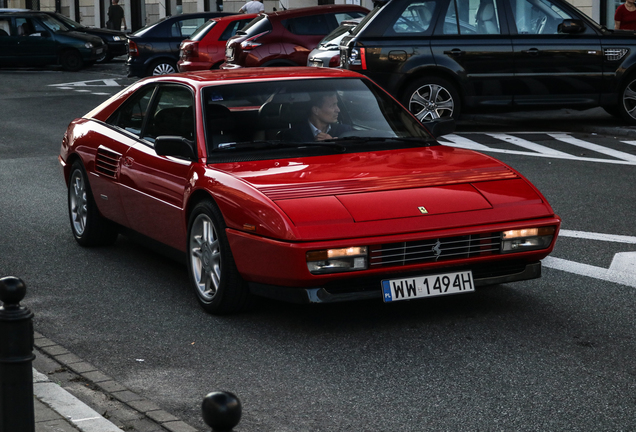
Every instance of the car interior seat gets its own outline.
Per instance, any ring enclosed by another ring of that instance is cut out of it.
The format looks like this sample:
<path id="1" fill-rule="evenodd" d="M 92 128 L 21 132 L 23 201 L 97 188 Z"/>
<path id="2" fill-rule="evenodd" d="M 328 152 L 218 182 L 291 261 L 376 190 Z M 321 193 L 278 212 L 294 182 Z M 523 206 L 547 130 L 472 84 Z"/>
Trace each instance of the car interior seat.
<path id="1" fill-rule="evenodd" d="M 217 104 L 208 104 L 206 108 L 206 115 L 208 142 L 212 144 L 212 149 L 217 148 L 219 144 L 224 143 L 236 142 L 236 130 L 235 120 L 230 109 L 225 106 Z"/>
<path id="2" fill-rule="evenodd" d="M 500 34 L 499 28 L 495 14 L 496 12 L 492 0 L 484 0 L 481 1 L 475 17 L 476 17 L 477 30 L 478 34 Z"/>

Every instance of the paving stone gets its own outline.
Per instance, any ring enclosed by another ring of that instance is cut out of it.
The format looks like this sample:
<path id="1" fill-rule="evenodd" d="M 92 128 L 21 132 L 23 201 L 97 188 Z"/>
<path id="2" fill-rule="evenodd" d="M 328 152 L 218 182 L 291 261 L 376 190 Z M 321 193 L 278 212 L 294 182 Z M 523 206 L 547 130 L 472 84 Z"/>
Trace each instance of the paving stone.
<path id="1" fill-rule="evenodd" d="M 56 355 L 56 360 L 62 363 L 67 365 L 71 365 L 75 363 L 79 363 L 83 360 L 74 354 L 70 353 L 69 354 L 65 354 L 57 356 Z"/>
<path id="2" fill-rule="evenodd" d="M 143 413 L 145 413 L 149 411 L 155 411 L 160 409 L 160 407 L 153 402 L 150 401 L 145 399 L 141 399 L 143 400 L 132 401 L 128 402 L 128 405 L 139 411 Z"/>
<path id="3" fill-rule="evenodd" d="M 97 385 L 102 389 L 107 392 L 111 393 L 119 391 L 123 391 L 127 388 L 112 379 L 111 381 L 107 381 L 98 383 Z"/>
<path id="4" fill-rule="evenodd" d="M 66 354 L 70 354 L 68 353 L 70 352 L 63 347 L 59 345 L 55 344 L 50 346 L 42 347 L 42 350 L 48 354 L 54 357 Z"/>
<path id="5" fill-rule="evenodd" d="M 178 421 L 179 419 L 171 414 L 163 410 L 158 410 L 156 411 L 151 411 L 144 413 L 151 419 L 160 423 Z"/>
<path id="6" fill-rule="evenodd" d="M 167 422 L 162 424 L 162 426 L 172 432 L 197 432 L 197 430 L 192 427 L 181 421 L 177 421 L 175 422 Z"/>
<path id="7" fill-rule="evenodd" d="M 87 379 L 95 383 L 101 383 L 107 381 L 112 381 L 111 377 L 99 371 L 95 370 L 87 372 L 82 372 L 82 376 L 83 376 Z"/>
<path id="8" fill-rule="evenodd" d="M 128 390 L 124 390 L 122 391 L 112 392 L 111 395 L 118 400 L 125 403 L 128 403 L 132 401 L 138 401 L 143 399 L 138 395 Z"/>

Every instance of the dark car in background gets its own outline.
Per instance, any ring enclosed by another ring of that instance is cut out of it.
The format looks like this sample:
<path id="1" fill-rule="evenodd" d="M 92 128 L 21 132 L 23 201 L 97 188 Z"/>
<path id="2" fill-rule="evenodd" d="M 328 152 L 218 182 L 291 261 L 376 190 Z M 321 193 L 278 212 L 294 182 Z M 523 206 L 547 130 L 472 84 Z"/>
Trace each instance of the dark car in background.
<path id="1" fill-rule="evenodd" d="M 103 53 L 106 48 L 101 38 L 72 30 L 59 21 L 44 13 L 33 11 L 23 11 L 21 12 L 7 12 L 0 13 L 0 65 L 25 65 L 30 66 L 61 65 L 65 70 L 76 71 L 93 64 Z"/>
<path id="2" fill-rule="evenodd" d="M 422 121 L 445 117 L 458 117 L 460 113 L 490 110 L 528 110 L 564 108 L 585 109 L 598 106 L 636 125 L 636 32 L 610 30 L 597 24 L 567 2 L 560 0 L 469 0 L 461 2 L 446 0 L 391 0 L 382 2 L 340 43 L 342 67 L 363 73 L 385 88 Z"/>
<path id="3" fill-rule="evenodd" d="M 62 23 L 71 30 L 74 31 L 90 35 L 100 37 L 106 45 L 106 48 L 97 60 L 98 63 L 107 62 L 111 60 L 115 57 L 121 56 L 127 54 L 127 38 L 125 33 L 120 31 L 99 28 L 87 27 L 57 12 L 48 12 L 44 11 L 41 13 L 46 13 Z"/>
<path id="4" fill-rule="evenodd" d="M 126 63 L 129 78 L 134 76 L 141 77 L 173 73 L 177 72 L 177 62 L 179 58 L 179 47 L 182 41 L 190 36 L 209 19 L 221 16 L 232 15 L 232 13 L 216 12 L 193 13 L 181 14 L 164 18 L 137 31 L 128 36 L 128 57 Z"/>
<path id="5" fill-rule="evenodd" d="M 225 59 L 225 49 L 227 41 L 252 20 L 258 16 L 258 14 L 240 14 L 236 15 L 215 18 L 211 19 L 193 33 L 189 39 L 184 40 L 181 44 L 178 65 L 179 72 L 198 70 L 218 69 Z"/>
<path id="6" fill-rule="evenodd" d="M 343 21 L 338 28 L 335 29 L 319 42 L 318 46 L 311 51 L 308 57 L 307 66 L 316 67 L 340 67 L 340 49 L 339 45 L 341 40 L 350 33 L 351 30 L 360 22 L 362 18 L 358 18 L 356 19 Z"/>
<path id="7" fill-rule="evenodd" d="M 306 66 L 309 53 L 325 36 L 338 27 L 343 21 L 362 17 L 368 13 L 368 9 L 354 5 L 324 5 L 320 6 L 280 11 L 261 14 L 240 31 L 227 42 L 225 62 L 220 68 L 229 69 L 244 67 L 275 66 Z"/>

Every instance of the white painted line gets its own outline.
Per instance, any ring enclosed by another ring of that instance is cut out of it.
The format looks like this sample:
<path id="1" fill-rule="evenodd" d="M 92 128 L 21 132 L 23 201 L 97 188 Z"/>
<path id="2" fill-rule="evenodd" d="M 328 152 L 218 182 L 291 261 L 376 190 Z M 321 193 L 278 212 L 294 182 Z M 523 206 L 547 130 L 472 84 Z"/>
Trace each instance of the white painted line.
<path id="1" fill-rule="evenodd" d="M 60 87 L 79 87 L 94 86 L 105 87 L 103 86 L 112 87 L 121 87 L 121 85 L 117 83 L 116 79 L 100 79 L 98 80 L 92 80 L 75 82 L 67 83 L 56 84 L 52 84 L 49 86 Z"/>
<path id="2" fill-rule="evenodd" d="M 452 134 L 443 136 L 445 140 L 439 142 L 451 142 L 453 146 L 463 148 L 474 150 L 483 151 L 487 151 L 492 149 L 484 145 L 478 143 L 467 138 L 458 135 Z"/>
<path id="3" fill-rule="evenodd" d="M 543 265 L 546 267 L 564 271 L 580 275 L 607 281 L 636 288 L 636 274 L 612 270 L 566 260 L 548 256 L 542 260 Z"/>
<path id="4" fill-rule="evenodd" d="M 122 432 L 119 428 L 57 384 L 52 382 L 44 375 L 33 369 L 34 381 L 33 385 L 34 395 L 41 401 L 70 422 L 82 432 Z"/>
<path id="5" fill-rule="evenodd" d="M 564 142 L 583 148 L 603 154 L 604 154 L 623 160 L 632 162 L 636 162 L 636 155 L 631 154 L 615 150 L 599 145 L 575 138 L 563 133 L 551 133 L 550 136 L 560 141 Z"/>
<path id="6" fill-rule="evenodd" d="M 615 255 L 610 266 L 610 270 L 613 271 L 633 274 L 636 275 L 636 252 L 623 252 L 615 254 Z"/>
<path id="7" fill-rule="evenodd" d="M 97 95 L 112 95 L 109 93 L 95 92 L 92 94 Z"/>
<path id="8" fill-rule="evenodd" d="M 521 138 L 506 134 L 500 133 L 489 133 L 485 134 L 492 137 L 515 145 L 544 154 L 548 155 L 559 156 L 572 157 L 573 155 L 553 149 Z"/>
<path id="9" fill-rule="evenodd" d="M 631 236 L 617 235 L 597 233 L 580 231 L 568 230 L 560 230 L 559 237 L 566 237 L 579 238 L 619 243 L 636 244 L 636 236 Z"/>

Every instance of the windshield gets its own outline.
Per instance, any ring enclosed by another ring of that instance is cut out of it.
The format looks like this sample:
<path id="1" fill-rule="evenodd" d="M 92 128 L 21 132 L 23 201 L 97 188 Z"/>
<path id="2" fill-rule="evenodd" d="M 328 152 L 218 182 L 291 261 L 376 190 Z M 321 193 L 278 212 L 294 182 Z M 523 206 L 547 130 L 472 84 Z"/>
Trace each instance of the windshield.
<path id="1" fill-rule="evenodd" d="M 164 21 L 170 17 L 165 17 L 163 18 L 162 18 L 158 21 L 151 24 L 149 24 L 142 28 L 132 33 L 133 36 L 141 36 L 145 34 Z"/>
<path id="2" fill-rule="evenodd" d="M 347 22 L 341 25 L 325 37 L 319 44 L 322 48 L 331 49 L 337 49 L 339 46 L 340 40 L 344 38 L 344 36 L 348 34 L 350 30 L 355 27 L 356 23 Z"/>
<path id="3" fill-rule="evenodd" d="M 262 33 L 266 31 L 271 31 L 272 27 L 267 15 L 261 15 L 251 20 L 247 25 L 237 32 L 237 34 L 245 35 L 244 34 L 252 36 Z"/>
<path id="4" fill-rule="evenodd" d="M 434 139 L 416 119 L 383 91 L 368 80 L 353 78 L 333 79 L 291 80 L 212 86 L 204 89 L 205 124 L 208 153 L 237 153 L 257 148 L 261 152 L 270 149 L 297 147 L 320 147 L 324 149 L 329 144 L 338 151 L 355 151 L 356 146 L 395 148 L 401 145 L 418 146 L 434 144 Z"/>
<path id="5" fill-rule="evenodd" d="M 47 15 L 42 15 L 41 19 L 44 25 L 54 32 L 62 31 L 66 32 L 71 30 L 63 24 L 63 23 L 52 17 Z"/>
<path id="6" fill-rule="evenodd" d="M 83 28 L 83 26 L 76 22 L 65 16 L 60 14 L 56 14 L 53 18 L 61 22 L 69 28 L 74 30 Z"/>

